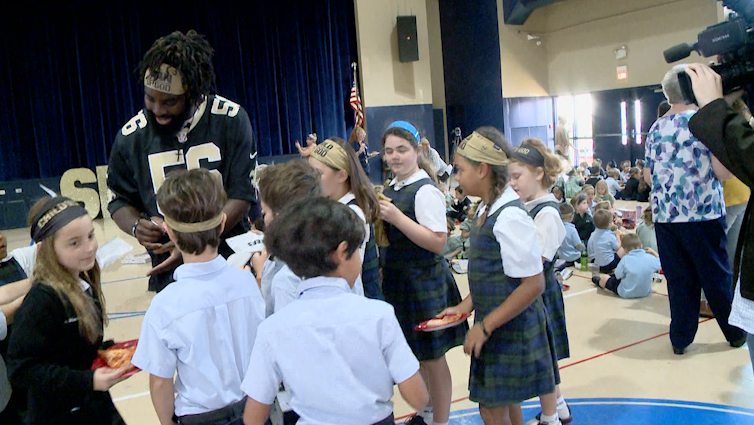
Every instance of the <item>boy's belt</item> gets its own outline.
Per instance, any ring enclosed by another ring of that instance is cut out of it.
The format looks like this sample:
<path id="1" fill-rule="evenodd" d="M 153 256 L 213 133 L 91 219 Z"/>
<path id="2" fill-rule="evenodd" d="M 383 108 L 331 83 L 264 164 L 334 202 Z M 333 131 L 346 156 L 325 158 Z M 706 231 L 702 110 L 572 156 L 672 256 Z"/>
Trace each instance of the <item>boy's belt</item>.
<path id="1" fill-rule="evenodd" d="M 236 417 L 242 417 L 247 399 L 245 397 L 240 401 L 222 408 L 208 412 L 199 414 L 189 415 L 178 417 L 178 423 L 182 425 L 201 425 L 220 421 Z"/>

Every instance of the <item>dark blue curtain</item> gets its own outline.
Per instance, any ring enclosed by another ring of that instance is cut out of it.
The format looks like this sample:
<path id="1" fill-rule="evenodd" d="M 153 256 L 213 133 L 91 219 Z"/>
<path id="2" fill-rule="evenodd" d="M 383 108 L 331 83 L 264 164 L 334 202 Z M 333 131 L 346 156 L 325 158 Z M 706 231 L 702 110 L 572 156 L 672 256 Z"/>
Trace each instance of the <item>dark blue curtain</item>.
<path id="1" fill-rule="evenodd" d="M 294 142 L 315 131 L 321 138 L 335 135 L 346 138 L 346 129 L 353 126 L 353 114 L 348 103 L 352 73 L 350 65 L 357 57 L 353 0 L 319 0 L 315 2 L 284 0 L 257 2 L 199 0 L 194 2 L 102 2 L 97 4 L 75 1 L 42 9 L 29 4 L 25 9 L 8 10 L 0 20 L 0 122 L 0 181 L 60 176 L 66 169 L 106 164 L 115 134 L 143 105 L 143 92 L 133 72 L 154 40 L 175 30 L 186 31 L 193 29 L 206 36 L 214 48 L 217 93 L 241 104 L 249 113 L 261 157 L 295 152 Z"/>

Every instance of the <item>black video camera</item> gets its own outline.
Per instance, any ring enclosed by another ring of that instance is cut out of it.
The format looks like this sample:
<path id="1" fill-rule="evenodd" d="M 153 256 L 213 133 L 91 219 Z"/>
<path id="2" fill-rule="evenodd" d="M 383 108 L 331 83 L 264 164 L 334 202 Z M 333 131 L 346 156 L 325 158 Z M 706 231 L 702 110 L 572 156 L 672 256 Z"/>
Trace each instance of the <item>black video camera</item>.
<path id="1" fill-rule="evenodd" d="M 752 25 L 754 21 L 754 0 L 723 0 L 723 5 L 736 12 L 729 21 L 708 27 L 698 35 L 698 41 L 692 45 L 686 43 L 678 45 L 664 51 L 664 56 L 667 63 L 673 63 L 688 57 L 693 50 L 703 57 L 719 56 L 719 63 L 711 66 L 722 78 L 723 92 L 726 94 L 746 87 L 750 81 L 754 82 L 754 33 Z M 680 86 L 686 104 L 697 103 L 693 92 L 690 77 L 683 72 L 678 74 Z"/>

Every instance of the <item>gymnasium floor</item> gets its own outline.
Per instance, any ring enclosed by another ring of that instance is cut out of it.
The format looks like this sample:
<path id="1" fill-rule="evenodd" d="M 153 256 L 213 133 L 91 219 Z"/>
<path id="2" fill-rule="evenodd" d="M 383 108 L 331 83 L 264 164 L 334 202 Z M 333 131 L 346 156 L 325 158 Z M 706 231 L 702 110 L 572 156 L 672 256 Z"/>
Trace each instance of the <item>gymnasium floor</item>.
<path id="1" fill-rule="evenodd" d="M 595 288 L 587 277 L 587 272 L 576 271 L 566 282 L 571 288 L 564 293 L 572 357 L 561 362 L 562 390 L 572 409 L 575 425 L 648 424 L 754 424 L 754 377 L 746 348 L 731 349 L 714 321 L 701 319 L 696 339 L 684 356 L 674 356 L 668 339 L 669 309 L 665 282 L 656 283 L 649 299 L 624 300 Z M 111 321 L 105 336 L 118 341 L 138 338 L 144 312 L 148 307 L 153 294 L 147 293 L 146 265 L 124 265 L 119 262 L 103 271 L 102 280 Z M 142 372 L 115 386 L 111 392 L 118 408 L 128 424 L 153 425 L 158 423 L 148 392 L 148 375 Z M 475 404 L 469 401 L 467 388 L 469 359 L 458 346 L 447 355 L 453 378 L 453 399 L 451 424 L 482 424 Z M 142 253 L 143 249 L 134 239 L 119 230 L 112 221 L 95 220 L 95 227 L 100 246 L 117 235 L 135 247 L 133 253 Z M 29 244 L 28 228 L 5 231 L 10 250 Z M 524 403 L 525 420 L 531 420 L 539 410 L 538 401 Z M 397 395 L 394 409 L 398 419 L 412 412 Z M 469 293 L 466 275 L 455 275 L 462 295 Z M 632 209 L 633 203 L 618 203 Z"/>

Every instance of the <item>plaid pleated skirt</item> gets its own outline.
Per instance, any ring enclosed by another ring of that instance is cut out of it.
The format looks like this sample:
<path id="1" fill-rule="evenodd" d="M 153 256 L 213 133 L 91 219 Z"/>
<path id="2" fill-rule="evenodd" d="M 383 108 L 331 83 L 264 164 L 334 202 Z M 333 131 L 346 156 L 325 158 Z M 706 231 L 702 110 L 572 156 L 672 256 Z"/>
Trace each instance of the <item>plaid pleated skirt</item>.
<path id="1" fill-rule="evenodd" d="M 545 289 L 542 295 L 542 299 L 547 313 L 547 325 L 553 336 L 555 356 L 557 360 L 561 360 L 570 357 L 570 351 L 567 331 L 563 297 L 561 288 L 556 278 L 552 264 L 546 264 L 544 272 L 545 282 Z"/>
<path id="2" fill-rule="evenodd" d="M 528 399 L 553 392 L 559 379 L 558 369 L 553 366 L 556 362 L 551 346 L 552 342 L 552 335 L 548 330 L 546 322 L 546 313 L 540 297 L 535 302 L 519 315 L 493 332 L 482 348 L 479 359 L 472 356 L 471 362 L 469 386 L 470 400 L 487 407 L 495 407 L 516 404 Z M 484 319 L 477 311 L 476 322 Z"/>
<path id="3" fill-rule="evenodd" d="M 409 345 L 419 361 L 439 359 L 450 349 L 463 344 L 468 327 L 467 323 L 435 332 L 422 332 L 413 330 L 415 326 L 434 317 L 446 308 L 457 305 L 462 300 L 455 281 L 446 261 L 444 259 L 432 264 L 413 264 L 409 262 L 386 264 L 383 270 L 383 290 L 386 301 L 394 306 L 396 315 Z"/>

